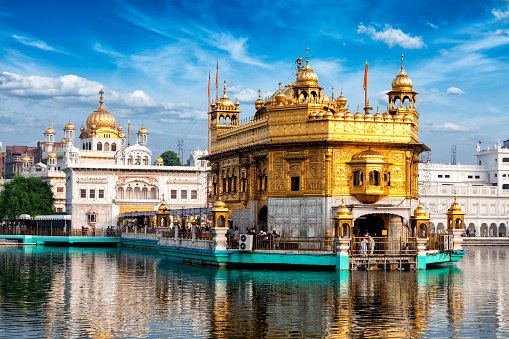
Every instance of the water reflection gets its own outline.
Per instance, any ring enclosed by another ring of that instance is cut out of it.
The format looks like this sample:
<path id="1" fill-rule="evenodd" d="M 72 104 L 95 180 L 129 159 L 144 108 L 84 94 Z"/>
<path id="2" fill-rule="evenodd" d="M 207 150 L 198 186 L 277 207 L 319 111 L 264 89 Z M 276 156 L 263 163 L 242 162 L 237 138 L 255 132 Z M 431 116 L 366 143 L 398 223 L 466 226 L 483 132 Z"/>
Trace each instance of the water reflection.
<path id="1" fill-rule="evenodd" d="M 242 337 L 247 338 L 272 337 L 340 338 L 359 337 L 365 338 L 504 337 L 508 335 L 506 282 L 509 263 L 505 249 L 472 249 L 459 265 L 425 272 L 384 272 L 380 271 L 334 272 L 319 272 L 226 270 L 180 264 L 150 251 L 107 249 L 27 247 L 21 248 L 0 248 L 0 338 L 21 336 L 39 338 L 69 337 L 134 338 Z"/>

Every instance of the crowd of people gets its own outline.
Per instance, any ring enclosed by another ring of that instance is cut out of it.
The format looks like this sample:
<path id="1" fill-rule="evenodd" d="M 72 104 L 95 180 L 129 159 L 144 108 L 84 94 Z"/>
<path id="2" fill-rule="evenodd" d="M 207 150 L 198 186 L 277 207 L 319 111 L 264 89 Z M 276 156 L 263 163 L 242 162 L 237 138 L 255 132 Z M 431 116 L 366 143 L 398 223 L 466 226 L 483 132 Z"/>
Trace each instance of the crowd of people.
<path id="1" fill-rule="evenodd" d="M 255 239 L 255 246 L 259 248 L 277 248 L 278 241 L 280 237 L 280 234 L 274 228 L 271 232 L 267 232 L 260 227 L 258 232 L 255 227 L 247 227 L 243 233 L 249 235 L 253 235 Z M 230 227 L 227 232 L 227 235 L 229 242 L 231 248 L 238 248 L 241 233 L 238 227 Z"/>

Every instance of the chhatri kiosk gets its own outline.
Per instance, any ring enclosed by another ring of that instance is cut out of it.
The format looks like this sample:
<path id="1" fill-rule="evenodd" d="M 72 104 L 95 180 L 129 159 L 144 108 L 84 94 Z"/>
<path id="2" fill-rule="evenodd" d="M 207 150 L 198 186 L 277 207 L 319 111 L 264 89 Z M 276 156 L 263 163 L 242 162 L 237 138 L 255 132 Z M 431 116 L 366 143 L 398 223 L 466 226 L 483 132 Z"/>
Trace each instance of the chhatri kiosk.
<path id="1" fill-rule="evenodd" d="M 419 140 L 419 114 L 416 109 L 416 93 L 401 60 L 401 68 L 392 82 L 392 90 L 388 92 L 388 104 L 386 112 L 374 112 L 367 99 L 367 80 L 365 75 L 365 102 L 363 111 L 351 112 L 342 91 L 339 97 L 325 94 L 307 56 L 305 61 L 298 57 L 295 81 L 288 84 L 279 84 L 279 89 L 264 100 L 260 94 L 255 104 L 253 117 L 242 122 L 239 102 L 233 102 L 228 96 L 225 82 L 222 97 L 217 96 L 209 114 L 211 144 L 212 200 L 220 202 L 224 214 L 224 203 L 228 211 L 228 218 L 243 234 L 248 227 L 279 234 L 277 246 L 257 245 L 257 235 L 247 248 L 249 253 L 242 254 L 241 250 L 230 257 L 229 262 L 269 264 L 287 264 L 332 265 L 325 253 L 333 253 L 332 264 L 338 269 L 395 267 L 396 265 L 423 269 L 430 263 L 459 260 L 457 256 L 453 258 L 449 249 L 461 250 L 460 242 L 452 246 L 453 239 L 461 239 L 462 223 L 452 223 L 448 235 L 429 234 L 429 219 L 418 201 L 418 172 L 419 154 L 430 149 Z M 315 259 L 302 260 L 303 252 L 316 254 Z M 271 252 L 286 251 L 284 263 L 281 255 L 270 257 Z M 374 245 L 365 245 L 364 238 L 368 239 L 367 233 L 374 239 Z M 321 250 L 322 259 L 316 259 Z"/>

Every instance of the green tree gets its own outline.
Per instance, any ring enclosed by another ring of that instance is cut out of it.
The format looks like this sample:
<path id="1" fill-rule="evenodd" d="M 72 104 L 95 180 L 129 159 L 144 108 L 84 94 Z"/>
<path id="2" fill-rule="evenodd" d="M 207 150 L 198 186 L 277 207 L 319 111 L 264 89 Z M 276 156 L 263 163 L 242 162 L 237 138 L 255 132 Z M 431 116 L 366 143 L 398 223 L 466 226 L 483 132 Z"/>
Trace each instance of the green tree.
<path id="1" fill-rule="evenodd" d="M 17 174 L 10 182 L 5 184 L 4 189 L 0 194 L 0 218 L 7 216 L 9 219 L 13 219 L 22 214 L 28 214 L 32 216 L 39 215 L 53 214 L 53 194 L 51 190 L 50 184 L 39 178 L 33 177 L 25 177 Z"/>
<path id="2" fill-rule="evenodd" d="M 179 157 L 178 156 L 174 151 L 170 150 L 168 150 L 161 154 L 161 158 L 163 159 L 165 167 L 166 166 L 178 166 L 182 165 L 182 164 Z"/>

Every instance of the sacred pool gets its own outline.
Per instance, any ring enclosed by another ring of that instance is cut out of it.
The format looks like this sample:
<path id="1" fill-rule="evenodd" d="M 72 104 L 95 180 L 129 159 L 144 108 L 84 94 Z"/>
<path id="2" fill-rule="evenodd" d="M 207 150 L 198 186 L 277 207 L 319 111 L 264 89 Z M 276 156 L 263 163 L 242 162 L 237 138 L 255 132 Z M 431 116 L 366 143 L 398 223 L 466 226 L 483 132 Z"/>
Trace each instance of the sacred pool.
<path id="1" fill-rule="evenodd" d="M 414 338 L 500 338 L 509 336 L 509 296 L 505 285 L 509 277 L 507 250 L 503 247 L 469 247 L 468 252 L 456 265 L 423 271 L 296 271 L 223 269 L 182 264 L 153 251 L 123 248 L 87 248 L 31 246 L 17 247 L 3 246 L 0 252 L 0 338 L 195 338 L 218 337 L 254 338 L 258 337 L 329 338 L 357 337 Z"/>

